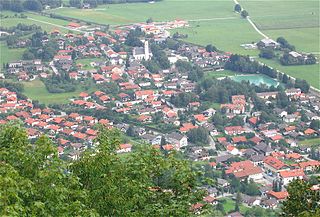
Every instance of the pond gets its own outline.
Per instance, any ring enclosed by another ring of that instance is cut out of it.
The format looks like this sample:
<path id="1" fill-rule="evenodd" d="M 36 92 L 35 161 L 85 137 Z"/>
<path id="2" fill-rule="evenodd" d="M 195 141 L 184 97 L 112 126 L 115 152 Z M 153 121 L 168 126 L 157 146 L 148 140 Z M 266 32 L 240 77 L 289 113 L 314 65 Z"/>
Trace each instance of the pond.
<path id="1" fill-rule="evenodd" d="M 228 77 L 237 82 L 245 81 L 248 81 L 253 84 L 258 86 L 262 84 L 264 84 L 268 86 L 275 86 L 275 87 L 279 85 L 279 82 L 267 76 L 259 74 L 260 75 L 239 75 Z"/>

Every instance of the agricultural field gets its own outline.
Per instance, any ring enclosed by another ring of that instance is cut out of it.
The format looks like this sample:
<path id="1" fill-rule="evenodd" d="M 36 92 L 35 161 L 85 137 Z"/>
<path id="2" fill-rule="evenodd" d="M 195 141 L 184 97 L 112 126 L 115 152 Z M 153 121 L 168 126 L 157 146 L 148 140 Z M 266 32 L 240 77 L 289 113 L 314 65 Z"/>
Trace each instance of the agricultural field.
<path id="1" fill-rule="evenodd" d="M 23 82 L 24 86 L 24 91 L 23 93 L 29 98 L 33 100 L 37 100 L 41 103 L 43 103 L 47 105 L 50 104 L 63 104 L 68 103 L 70 98 L 74 97 L 79 95 L 80 92 L 85 91 L 90 93 L 96 90 L 96 87 L 93 86 L 88 90 L 81 89 L 84 87 L 79 88 L 78 90 L 74 92 L 64 93 L 49 93 L 46 88 L 43 82 L 39 80 L 34 80 L 27 82 Z"/>
<path id="2" fill-rule="evenodd" d="M 179 18 L 189 20 L 204 19 L 236 17 L 233 11 L 234 4 L 232 0 L 225 1 L 217 0 L 186 1 L 182 0 L 164 0 L 164 1 L 153 3 L 140 3 L 118 4 L 102 5 L 95 9 L 81 9 L 67 8 L 55 9 L 47 12 L 75 18 L 84 19 L 98 23 L 115 25 L 139 22 L 144 22 L 151 17 L 155 21 L 170 21 Z"/>
<path id="3" fill-rule="evenodd" d="M 63 32 L 68 32 L 69 30 L 63 27 L 70 23 L 67 21 L 62 20 L 58 19 L 54 19 L 49 17 L 42 16 L 34 13 L 22 13 L 27 16 L 27 18 L 23 18 L 15 17 L 14 16 L 15 13 L 8 11 L 3 11 L 5 12 L 0 12 L 4 15 L 9 17 L 1 19 L 1 26 L 5 27 L 9 27 L 14 26 L 20 23 L 30 25 L 34 24 L 40 26 L 44 30 L 48 32 L 52 31 L 54 29 L 58 29 Z"/>
<path id="4" fill-rule="evenodd" d="M 285 37 L 291 44 L 295 45 L 298 51 L 311 52 L 319 52 L 319 32 L 320 28 L 319 13 L 316 8 L 319 8 L 319 1 L 313 0 L 291 0 L 293 1 L 285 0 L 272 0 L 250 1 L 239 0 L 240 4 L 248 11 L 252 20 L 263 33 L 274 39 L 280 36 Z M 268 9 L 272 8 L 272 10 Z"/>
<path id="5" fill-rule="evenodd" d="M 171 31 L 172 33 L 177 32 L 188 35 L 185 41 L 197 44 L 203 45 L 212 44 L 221 50 L 230 52 L 235 53 L 242 54 L 257 55 L 259 51 L 253 50 L 246 50 L 240 46 L 242 44 L 256 42 L 260 40 L 261 36 L 255 32 L 255 31 L 251 26 L 245 19 L 238 18 L 236 19 L 214 20 L 208 21 L 204 21 L 190 22 L 190 27 L 188 28 L 175 29 Z"/>

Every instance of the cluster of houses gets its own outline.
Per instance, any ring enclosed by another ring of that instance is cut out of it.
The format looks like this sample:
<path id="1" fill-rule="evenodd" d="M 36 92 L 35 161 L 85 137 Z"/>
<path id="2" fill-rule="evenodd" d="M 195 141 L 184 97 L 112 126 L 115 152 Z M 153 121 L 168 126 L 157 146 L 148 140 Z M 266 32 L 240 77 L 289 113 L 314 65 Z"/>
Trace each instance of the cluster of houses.
<path id="1" fill-rule="evenodd" d="M 143 60 L 150 60 L 153 55 L 149 46 L 150 37 L 157 42 L 165 41 L 169 36 L 167 29 L 187 26 L 188 22 L 180 20 L 165 23 L 137 24 L 120 28 L 111 33 L 96 31 L 89 34 L 81 35 L 70 33 L 62 35 L 58 30 L 52 31 L 49 37 L 43 38 L 43 43 L 53 40 L 59 44 L 59 50 L 50 63 L 44 63 L 39 60 L 8 62 L 7 73 L 17 76 L 20 81 L 34 79 L 38 76 L 46 78 L 53 73 L 59 74 L 61 69 L 66 71 L 71 79 L 78 81 L 90 79 L 98 85 L 113 82 L 120 90 L 116 93 L 107 93 L 101 90 L 93 92 L 83 92 L 69 100 L 68 106 L 76 111 L 81 110 L 111 110 L 115 116 L 130 116 L 130 123 L 114 123 L 106 118 L 100 118 L 76 112 L 68 113 L 58 109 L 36 107 L 30 99 L 25 100 L 19 99 L 18 94 L 6 88 L 0 88 L 0 124 L 20 119 L 26 128 L 30 139 L 34 139 L 45 133 L 56 143 L 59 155 L 75 160 L 79 158 L 82 151 L 95 145 L 93 141 L 98 134 L 96 124 L 101 124 L 109 128 L 115 127 L 125 133 L 132 131 L 137 139 L 167 151 L 179 151 L 187 153 L 190 160 L 197 162 L 208 162 L 212 170 L 224 170 L 226 177 L 217 178 L 217 188 L 205 187 L 208 193 L 202 202 L 193 205 L 192 209 L 197 213 L 201 213 L 201 208 L 206 204 L 216 205 L 225 192 L 229 191 L 231 177 L 240 181 L 251 180 L 260 186 L 261 195 L 257 197 L 242 195 L 242 202 L 250 206 L 258 205 L 265 208 L 276 208 L 288 195 L 285 188 L 294 179 L 307 179 L 309 174 L 318 170 L 320 161 L 308 158 L 311 150 L 298 145 L 299 138 L 318 138 L 320 131 L 309 126 L 311 121 L 320 119 L 320 100 L 318 96 L 304 93 L 299 89 L 288 89 L 284 92 L 296 106 L 298 111 L 291 113 L 284 109 L 274 108 L 281 124 L 270 122 L 265 124 L 260 121 L 261 111 L 253 111 L 254 105 L 250 98 L 244 95 L 233 95 L 228 103 L 219 105 L 229 119 L 239 116 L 244 119 L 244 125 L 230 125 L 218 130 L 212 121 L 217 109 L 211 108 L 201 110 L 202 103 L 198 95 L 186 107 L 178 107 L 172 104 L 171 98 L 182 93 L 196 93 L 196 83 L 188 79 L 188 73 L 179 71 L 173 64 L 179 60 L 189 61 L 203 68 L 221 69 L 229 57 L 229 53 L 208 52 L 202 47 L 181 43 L 177 49 L 165 51 L 172 66 L 168 69 L 152 73 L 142 64 Z M 131 47 L 129 52 L 115 50 L 115 45 L 124 43 L 130 30 L 139 27 L 149 36 L 141 39 L 144 47 Z M 188 141 L 188 132 L 201 127 L 209 131 L 210 143 L 207 147 L 197 146 Z M 277 98 L 278 92 L 256 93 L 268 105 Z M 160 118 L 163 124 L 174 127 L 170 132 L 163 133 L 155 127 L 150 126 Z M 131 152 L 134 147 L 128 142 L 120 145 L 118 154 Z M 92 69 L 88 69 L 77 61 L 86 58 L 100 58 L 90 63 Z M 279 192 L 273 190 L 273 181 L 280 181 L 282 188 Z M 301 109 L 308 116 L 308 121 L 301 121 Z M 78 24 L 70 23 L 69 28 L 81 28 Z M 76 40 L 85 40 L 86 44 L 77 44 Z M 265 40 L 265 46 L 277 46 Z M 180 117 L 180 113 L 187 115 L 184 119 Z"/>

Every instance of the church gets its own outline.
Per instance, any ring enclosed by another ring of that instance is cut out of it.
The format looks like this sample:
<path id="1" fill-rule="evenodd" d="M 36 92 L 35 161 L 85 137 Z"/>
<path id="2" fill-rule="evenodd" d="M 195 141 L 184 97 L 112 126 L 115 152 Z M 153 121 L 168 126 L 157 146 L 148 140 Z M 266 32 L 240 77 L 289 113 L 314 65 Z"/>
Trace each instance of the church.
<path id="1" fill-rule="evenodd" d="M 133 56 L 135 60 L 147 60 L 151 59 L 152 55 L 152 51 L 151 53 L 147 39 L 144 43 L 144 47 L 135 47 L 133 50 Z"/>

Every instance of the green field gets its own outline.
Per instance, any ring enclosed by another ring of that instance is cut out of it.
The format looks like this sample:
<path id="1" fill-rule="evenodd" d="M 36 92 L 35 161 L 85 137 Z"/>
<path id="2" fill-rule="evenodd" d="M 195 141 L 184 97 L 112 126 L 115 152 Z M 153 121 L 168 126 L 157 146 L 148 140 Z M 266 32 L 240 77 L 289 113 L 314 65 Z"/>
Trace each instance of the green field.
<path id="1" fill-rule="evenodd" d="M 235 201 L 230 198 L 225 198 L 225 202 L 223 204 L 225 212 L 228 213 L 232 212 L 235 208 Z M 242 204 L 240 206 L 240 212 L 243 214 L 249 209 L 251 208 L 247 207 Z"/>
<path id="2" fill-rule="evenodd" d="M 77 65 L 78 64 L 82 64 L 83 65 L 83 69 L 90 70 L 90 69 L 94 69 L 95 68 L 91 66 L 90 63 L 96 61 L 101 61 L 104 59 L 102 58 L 88 58 L 84 59 L 80 59 L 76 60 Z"/>
<path id="3" fill-rule="evenodd" d="M 220 78 L 228 76 L 233 76 L 237 74 L 237 73 L 234 72 L 229 70 L 224 70 L 222 71 L 215 71 L 205 72 L 204 78 Z"/>
<path id="4" fill-rule="evenodd" d="M 320 144 L 320 138 L 314 138 L 310 139 L 307 139 L 299 142 L 300 145 L 307 146 L 317 146 L 315 145 L 319 146 Z"/>
<path id="5" fill-rule="evenodd" d="M 5 27 L 9 27 L 14 26 L 20 23 L 22 24 L 26 24 L 30 25 L 34 24 L 40 26 L 44 30 L 48 32 L 49 32 L 55 29 L 59 29 L 62 32 L 67 32 L 70 30 L 61 27 L 61 26 L 65 26 L 70 22 L 64 20 L 56 19 L 51 18 L 32 13 L 22 13 L 27 16 L 27 18 L 23 18 L 13 17 L 15 13 L 8 11 L 2 11 L 1 13 L 10 17 L 1 19 L 1 26 Z"/>
<path id="6" fill-rule="evenodd" d="M 296 78 L 305 79 L 312 86 L 318 89 L 320 89 L 320 65 L 318 64 L 311 65 L 291 66 L 285 66 L 281 65 L 278 61 L 274 60 L 260 59 L 258 60 L 264 63 L 289 75 Z"/>
<path id="7" fill-rule="evenodd" d="M 190 20 L 199 19 L 205 19 L 227 17 L 235 17 L 233 10 L 234 4 L 232 0 L 203 0 L 199 1 L 171 0 L 163 0 L 165 1 L 157 2 L 152 4 L 148 3 L 113 4 L 109 5 L 102 5 L 95 9 L 82 9 L 66 8 L 56 9 L 48 12 L 70 17 L 77 18 L 104 24 L 112 24 L 112 25 L 133 23 L 138 22 L 144 22 L 150 17 L 157 21 L 170 21 L 178 18 Z"/>
<path id="8" fill-rule="evenodd" d="M 205 21 L 191 22 L 189 28 L 175 29 L 170 32 L 177 32 L 188 35 L 188 37 L 185 41 L 197 44 L 204 45 L 211 44 L 215 45 L 218 49 L 226 51 L 235 53 L 244 54 L 256 55 L 258 51 L 252 50 L 246 50 L 240 46 L 242 44 L 254 42 L 258 41 L 262 38 L 255 31 L 248 22 L 244 19 L 239 18 L 239 19 L 214 20 L 210 21 Z"/>
<path id="9" fill-rule="evenodd" d="M 0 42 L 0 68 L 2 68 L 3 64 L 4 63 L 8 63 L 8 62 L 21 59 L 23 53 L 25 49 L 9 49 L 6 44 L 5 42 Z"/>
<path id="10" fill-rule="evenodd" d="M 84 90 L 79 88 L 77 91 L 68 93 L 49 93 L 46 88 L 43 82 L 39 80 L 32 80 L 34 81 L 27 82 L 23 82 L 24 86 L 24 90 L 25 89 L 23 93 L 29 98 L 33 100 L 37 100 L 42 103 L 47 104 L 61 104 L 68 103 L 70 98 L 75 97 L 73 96 L 78 96 L 80 92 L 84 91 Z M 97 88 L 93 87 L 88 90 L 85 90 L 85 91 L 90 93 L 91 92 L 95 91 L 96 89 Z"/>
<path id="11" fill-rule="evenodd" d="M 240 4 L 248 11 L 252 20 L 263 33 L 274 39 L 280 36 L 285 37 L 291 44 L 295 45 L 298 51 L 311 52 L 320 52 L 319 41 L 320 22 L 319 19 L 319 1 L 315 0 L 270 0 L 250 1 L 240 0 Z"/>

